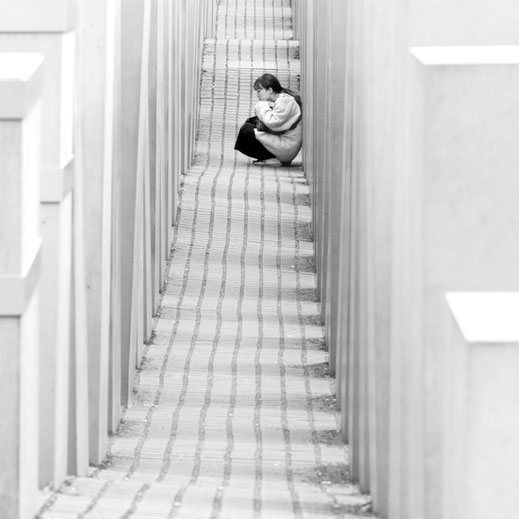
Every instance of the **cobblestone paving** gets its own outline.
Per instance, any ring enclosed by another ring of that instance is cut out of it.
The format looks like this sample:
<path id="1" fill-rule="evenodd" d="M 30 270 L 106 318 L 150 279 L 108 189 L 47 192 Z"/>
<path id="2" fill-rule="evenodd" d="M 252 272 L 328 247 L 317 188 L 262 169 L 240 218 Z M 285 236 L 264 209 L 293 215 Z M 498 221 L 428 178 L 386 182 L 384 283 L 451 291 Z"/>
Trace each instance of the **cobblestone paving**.
<path id="1" fill-rule="evenodd" d="M 92 471 L 91 477 L 71 479 L 56 493 L 42 495 L 42 519 L 86 518 L 95 519 L 129 518 L 242 519 L 353 517 L 368 515 L 369 499 L 348 481 L 348 454 L 339 433 L 318 314 L 313 267 L 313 245 L 309 236 L 310 211 L 307 187 L 299 158 L 289 167 L 253 166 L 250 160 L 232 150 L 237 128 L 253 111 L 252 82 L 262 71 L 273 71 L 285 85 L 298 89 L 298 42 L 292 40 L 290 0 L 220 0 L 215 40 L 206 41 L 203 65 L 201 109 L 196 162 L 184 180 L 169 277 L 154 335 L 137 375 L 134 399 L 111 443 L 106 464 Z"/>

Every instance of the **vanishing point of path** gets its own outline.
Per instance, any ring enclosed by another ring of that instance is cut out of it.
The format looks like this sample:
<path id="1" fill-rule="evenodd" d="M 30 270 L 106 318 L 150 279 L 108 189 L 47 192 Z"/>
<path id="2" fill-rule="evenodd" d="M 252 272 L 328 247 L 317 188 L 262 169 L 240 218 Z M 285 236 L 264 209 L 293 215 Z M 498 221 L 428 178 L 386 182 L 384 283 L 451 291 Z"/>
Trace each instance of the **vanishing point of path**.
<path id="1" fill-rule="evenodd" d="M 196 162 L 183 181 L 180 210 L 168 280 L 152 342 L 146 348 L 144 361 L 137 375 L 133 401 L 110 444 L 108 460 L 88 477 L 71 479 L 56 492 L 41 496 L 46 502 L 40 517 L 47 519 L 166 519 L 248 519 L 352 517 L 368 515 L 369 499 L 348 482 L 348 453 L 341 439 L 327 363 L 315 289 L 308 189 L 298 157 L 291 167 L 256 166 L 232 149 L 239 125 L 251 114 L 256 100 L 251 88 L 255 78 L 267 70 L 276 74 L 284 85 L 299 89 L 299 44 L 292 39 L 290 0 L 219 0 L 216 39 L 205 41 L 199 129 Z"/>

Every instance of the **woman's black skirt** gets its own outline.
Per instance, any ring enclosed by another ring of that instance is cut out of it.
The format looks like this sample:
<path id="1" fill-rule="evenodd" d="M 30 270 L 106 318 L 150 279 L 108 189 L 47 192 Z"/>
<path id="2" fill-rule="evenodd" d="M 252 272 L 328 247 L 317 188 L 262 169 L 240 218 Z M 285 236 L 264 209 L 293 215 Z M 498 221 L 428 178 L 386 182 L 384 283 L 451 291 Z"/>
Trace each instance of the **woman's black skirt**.
<path id="1" fill-rule="evenodd" d="M 272 153 L 265 148 L 256 138 L 254 130 L 259 119 L 255 116 L 246 120 L 246 121 L 240 129 L 234 149 L 250 157 L 260 160 L 264 160 L 276 157 Z"/>

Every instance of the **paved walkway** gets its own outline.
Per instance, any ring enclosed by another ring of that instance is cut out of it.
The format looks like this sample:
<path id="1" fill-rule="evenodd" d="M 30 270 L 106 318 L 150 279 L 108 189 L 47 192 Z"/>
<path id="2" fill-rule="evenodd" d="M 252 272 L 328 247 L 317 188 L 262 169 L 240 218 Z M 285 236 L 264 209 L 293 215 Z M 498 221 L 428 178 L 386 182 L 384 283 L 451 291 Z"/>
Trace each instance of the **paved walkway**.
<path id="1" fill-rule="evenodd" d="M 298 158 L 289 169 L 252 165 L 250 160 L 232 150 L 238 126 L 252 113 L 255 98 L 252 94 L 252 81 L 264 71 L 274 71 L 285 85 L 298 89 L 298 43 L 292 40 L 290 0 L 220 0 L 218 12 L 217 40 L 206 41 L 203 66 L 201 114 L 196 163 L 184 180 L 180 213 L 168 283 L 154 337 L 137 378 L 134 404 L 126 413 L 116 436 L 112 439 L 107 463 L 88 478 L 75 478 L 50 498 L 41 516 L 46 519 L 178 518 L 209 519 L 359 517 L 369 500 L 348 483 L 348 455 L 339 433 L 318 314 L 310 226 L 309 193 Z"/>

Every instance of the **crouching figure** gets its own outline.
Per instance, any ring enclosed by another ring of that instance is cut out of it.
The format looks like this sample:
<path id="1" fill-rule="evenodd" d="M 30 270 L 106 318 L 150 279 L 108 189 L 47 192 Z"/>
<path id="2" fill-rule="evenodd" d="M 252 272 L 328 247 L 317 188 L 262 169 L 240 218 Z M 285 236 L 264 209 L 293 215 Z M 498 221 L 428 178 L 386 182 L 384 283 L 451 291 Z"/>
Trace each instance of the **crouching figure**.
<path id="1" fill-rule="evenodd" d="M 258 101 L 255 107 L 255 116 L 248 119 L 240 129 L 235 145 L 235 149 L 248 156 L 255 159 L 254 163 L 258 164 L 289 165 L 299 152 L 302 145 L 302 106 L 299 94 L 289 89 L 282 87 L 276 76 L 266 73 L 255 80 L 253 87 L 257 94 Z"/>

